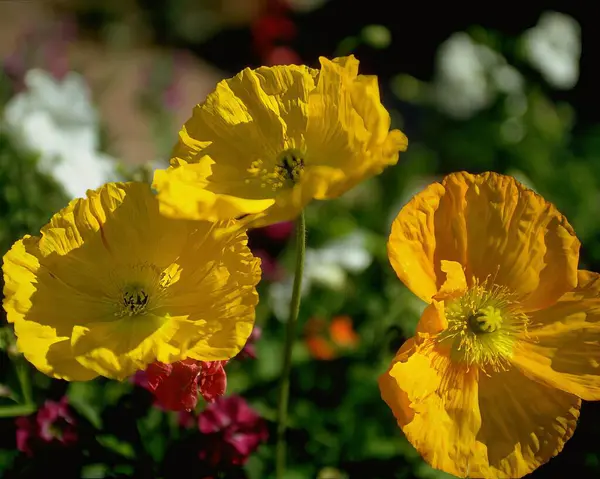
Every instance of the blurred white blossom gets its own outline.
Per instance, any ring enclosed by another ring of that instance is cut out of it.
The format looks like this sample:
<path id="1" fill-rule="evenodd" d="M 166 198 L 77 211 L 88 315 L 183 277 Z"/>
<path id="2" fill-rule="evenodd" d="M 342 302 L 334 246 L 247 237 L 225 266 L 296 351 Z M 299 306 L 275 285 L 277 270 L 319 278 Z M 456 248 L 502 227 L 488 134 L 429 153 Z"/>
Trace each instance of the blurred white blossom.
<path id="1" fill-rule="evenodd" d="M 39 169 L 52 176 L 64 189 L 70 197 L 84 197 L 87 189 L 94 189 L 109 181 L 116 179 L 115 164 L 113 159 L 99 151 L 99 122 L 96 111 L 91 103 L 89 90 L 83 78 L 75 72 L 70 72 L 62 81 L 58 81 L 45 71 L 32 68 L 25 77 L 26 91 L 16 95 L 7 103 L 4 113 L 4 123 L 23 145 L 40 155 Z"/>
<path id="2" fill-rule="evenodd" d="M 500 92 L 509 95 L 522 95 L 524 81 L 520 73 L 513 67 L 507 63 L 505 58 L 497 52 L 486 46 L 476 43 L 466 32 L 456 32 L 440 45 L 437 53 L 435 78 L 433 84 L 433 96 L 438 107 L 451 116 L 460 119 L 466 119 L 489 106 Z"/>
<path id="3" fill-rule="evenodd" d="M 581 54 L 581 28 L 577 21 L 568 15 L 556 12 L 545 12 L 541 16 L 536 26 L 526 31 L 524 35 L 525 52 L 532 65 L 537 68 L 549 84 L 558 89 L 569 89 L 575 86 L 579 77 L 579 65 Z"/>
<path id="4" fill-rule="evenodd" d="M 372 254 L 366 249 L 366 236 L 364 232 L 358 231 L 344 237 L 334 240 L 318 249 L 307 248 L 305 256 L 304 271 L 302 286 L 302 296 L 307 295 L 314 284 L 341 291 L 346 285 L 347 278 L 349 273 L 359 273 L 365 270 L 373 261 Z M 291 300 L 293 283 L 293 275 L 289 275 L 283 281 L 272 284 L 269 290 L 269 302 L 276 317 L 282 320 L 287 320 L 289 313 L 289 305 Z"/>

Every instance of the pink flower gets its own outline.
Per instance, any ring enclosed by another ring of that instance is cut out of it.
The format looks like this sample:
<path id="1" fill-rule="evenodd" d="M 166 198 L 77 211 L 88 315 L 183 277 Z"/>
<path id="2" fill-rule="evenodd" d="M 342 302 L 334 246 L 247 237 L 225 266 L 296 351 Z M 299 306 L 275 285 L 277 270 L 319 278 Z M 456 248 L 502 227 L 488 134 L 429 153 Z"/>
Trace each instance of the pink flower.
<path id="1" fill-rule="evenodd" d="M 163 409 L 178 411 L 184 410 L 189 411 L 196 407 L 199 393 L 208 402 L 212 402 L 226 391 L 227 379 L 224 367 L 227 361 L 220 361 L 204 362 L 188 359 L 170 364 L 156 362 L 148 366 L 145 371 L 136 373 L 133 379 L 134 384 L 146 388 L 154 394 L 157 405 Z"/>
<path id="2" fill-rule="evenodd" d="M 277 260 L 278 256 L 284 248 L 294 228 L 293 222 L 283 222 L 260 228 L 248 231 L 249 245 L 253 253 L 257 256 L 261 258 L 261 265 L 263 273 L 263 278 L 272 281 L 277 281 L 283 278 L 283 271 Z"/>
<path id="3" fill-rule="evenodd" d="M 220 464 L 243 465 L 251 454 L 257 449 L 259 445 L 267 440 L 268 434 L 266 422 L 247 403 L 241 396 L 230 396 L 219 398 L 200 413 L 198 420 L 199 430 L 206 435 L 204 445 L 199 454 L 200 458 L 215 466 Z"/>
<path id="4" fill-rule="evenodd" d="M 256 359 L 256 353 L 255 344 L 260 338 L 262 334 L 262 329 L 257 325 L 255 325 L 245 345 L 236 358 L 243 359 Z"/>
<path id="5" fill-rule="evenodd" d="M 272 281 L 279 281 L 283 279 L 285 275 L 285 272 L 282 268 L 277 260 L 278 259 L 266 250 L 259 248 L 254 248 L 253 249 L 251 245 L 252 252 L 256 257 L 260 258 L 261 262 L 262 276 L 265 280 Z"/>
<path id="6" fill-rule="evenodd" d="M 261 229 L 264 235 L 268 238 L 275 241 L 284 241 L 288 239 L 292 233 L 294 227 L 294 223 L 290 221 L 286 221 L 269 225 Z"/>
<path id="7" fill-rule="evenodd" d="M 76 427 L 76 422 L 69 410 L 68 401 L 66 395 L 58 402 L 47 400 L 35 415 L 17 418 L 16 423 L 17 427 L 16 436 L 17 448 L 28 455 L 33 456 L 36 449 L 45 445 L 60 445 L 63 447 L 67 447 L 76 443 L 78 438 Z"/>
<path id="8" fill-rule="evenodd" d="M 197 418 L 193 411 L 180 410 L 178 414 L 178 425 L 182 428 L 187 429 L 191 429 L 197 425 Z"/>

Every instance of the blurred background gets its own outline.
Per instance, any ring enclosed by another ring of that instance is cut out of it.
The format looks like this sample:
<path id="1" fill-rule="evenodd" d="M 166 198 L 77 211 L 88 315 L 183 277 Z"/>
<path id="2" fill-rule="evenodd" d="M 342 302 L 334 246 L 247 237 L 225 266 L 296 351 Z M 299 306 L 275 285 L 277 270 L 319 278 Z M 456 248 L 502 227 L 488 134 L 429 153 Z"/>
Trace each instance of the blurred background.
<path id="1" fill-rule="evenodd" d="M 492 171 L 510 174 L 554 203 L 571 221 L 582 243 L 581 268 L 600 271 L 600 105 L 595 47 L 600 39 L 592 10 L 575 2 L 521 2 L 516 9 L 505 4 L 464 7 L 423 2 L 402 5 L 384 0 L 350 3 L 342 0 L 0 0 L 0 247 L 2 254 L 25 233 L 33 234 L 71 199 L 112 180 L 150 180 L 153 170 L 166 165 L 179 128 L 218 81 L 248 66 L 302 63 L 317 67 L 319 55 L 331 57 L 353 53 L 361 60 L 361 73 L 378 75 L 383 101 L 394 121 L 409 137 L 409 148 L 396 165 L 335 201 L 311 205 L 307 212 L 308 240 L 304 294 L 292 373 L 289 479 L 440 479 L 450 476 L 427 467 L 401 434 L 389 409 L 380 398 L 376 381 L 404 340 L 412 335 L 424 305 L 397 280 L 388 263 L 385 246 L 392 219 L 415 192 L 453 170 Z M 291 292 L 294 225 L 285 223 L 250 232 L 251 247 L 264 261 L 256 330 L 242 354 L 227 364 L 228 394 L 254 411 L 250 423 L 233 418 L 207 441 L 197 424 L 205 404 L 189 415 L 166 412 L 152 405 L 152 395 L 134 382 L 97 381 L 71 384 L 46 378 L 33 370 L 16 352 L 12 334 L 3 317 L 0 338 L 0 476 L 8 478 L 48 477 L 79 478 L 269 478 L 273 467 L 277 389 L 284 326 Z M 562 454 L 532 474 L 531 478 L 600 477 L 600 405 L 585 403 L 578 428 Z M 240 459 L 222 453 L 241 434 L 251 445 Z M 32 397 L 24 397 L 23 380 L 31 385 Z"/>

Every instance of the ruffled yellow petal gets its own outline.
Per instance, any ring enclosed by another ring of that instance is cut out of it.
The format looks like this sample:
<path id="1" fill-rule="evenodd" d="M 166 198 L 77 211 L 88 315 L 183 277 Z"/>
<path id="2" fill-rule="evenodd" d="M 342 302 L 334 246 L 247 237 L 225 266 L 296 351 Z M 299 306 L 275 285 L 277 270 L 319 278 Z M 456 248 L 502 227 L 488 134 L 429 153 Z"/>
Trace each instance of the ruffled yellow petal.
<path id="1" fill-rule="evenodd" d="M 155 361 L 169 363 L 181 359 L 180 350 L 171 344 L 171 340 L 177 329 L 176 323 L 164 317 L 150 314 L 135 318 L 127 317 L 112 321 L 89 323 L 85 326 L 74 326 L 71 339 L 72 353 L 80 364 L 84 367 L 106 377 L 122 380 L 130 376 L 139 370 L 145 369 L 147 365 Z"/>
<path id="2" fill-rule="evenodd" d="M 18 347 L 28 361 L 35 365 L 40 371 L 49 376 L 70 381 L 88 381 L 98 376 L 97 372 L 84 367 L 77 361 L 72 353 L 69 337 L 58 337 L 51 327 L 28 321 L 20 321 L 15 324 L 15 331 L 17 336 L 27 338 L 27 341 L 17 341 Z"/>
<path id="3" fill-rule="evenodd" d="M 417 195 L 402 209 L 393 224 L 388 246 L 390 260 L 398 276 L 413 292 L 426 301 L 430 301 L 447 278 L 441 267 L 442 260 L 459 262 L 465 271 L 468 286 L 489 282 L 506 287 L 521 298 L 521 306 L 527 312 L 547 307 L 576 285 L 576 271 L 579 249 L 579 242 L 567 220 L 549 203 L 532 191 L 527 189 L 510 177 L 492 173 L 473 175 L 464 172 L 448 175 L 441 184 L 433 184 Z"/>
<path id="4" fill-rule="evenodd" d="M 576 395 L 586 400 L 600 400 L 600 274 L 579 270 L 579 283 L 577 289 L 562 296 L 557 303 L 546 309 L 538 311 L 530 315 L 531 322 L 527 335 L 522 336 L 513 360 L 516 365 L 539 380 L 562 390 Z"/>
<path id="5" fill-rule="evenodd" d="M 158 190 L 158 197 L 161 213 L 169 217 L 187 219 L 204 219 L 210 221 L 218 221 L 222 218 L 234 218 L 249 214 L 261 213 L 275 203 L 275 199 L 250 199 L 237 196 L 215 193 L 201 187 L 207 185 L 207 178 L 211 173 L 210 167 L 213 162 L 209 157 L 205 157 L 199 163 L 187 164 L 177 168 L 170 168 L 166 170 L 159 170 L 155 171 L 153 187 Z"/>
<path id="6" fill-rule="evenodd" d="M 191 356 L 200 360 L 229 359 L 241 350 L 251 331 L 257 299 L 255 287 L 260 277 L 259 261 L 249 252 L 245 231 L 230 228 L 231 223 L 191 222 L 168 218 L 160 214 L 157 202 L 148 185 L 140 183 L 116 183 L 88 192 L 88 198 L 75 200 L 44 227 L 40 238 L 25 236 L 4 257 L 5 298 L 3 303 L 9 322 L 14 323 L 18 347 L 37 368 L 48 375 L 69 380 L 86 380 L 98 374 L 122 380 L 153 361 L 172 362 Z"/>
<path id="7" fill-rule="evenodd" d="M 523 477 L 561 451 L 564 444 L 573 434 L 579 414 L 580 401 L 576 396 L 549 388 L 528 378 L 516 370 L 485 375 L 474 368 L 468 369 L 455 365 L 427 334 L 422 334 L 416 338 L 409 340 L 396 357 L 389 371 L 382 375 L 379 380 L 382 397 L 391 409 L 406 437 L 432 467 L 460 477 L 494 479 Z"/>
<path id="8" fill-rule="evenodd" d="M 162 213 L 171 217 L 194 219 L 222 220 L 244 217 L 247 224 L 255 227 L 292 219 L 312 200 L 337 197 L 367 177 L 381 172 L 383 167 L 397 163 L 399 151 L 407 150 L 407 138 L 398 130 L 390 130 L 390 116 L 381 103 L 376 78 L 358 75 L 358 61 L 352 56 L 330 61 L 321 57 L 321 70 L 316 70 L 303 66 L 278 66 L 244 70 L 233 78 L 222 81 L 203 103 L 195 108 L 192 117 L 182 128 L 171 161 L 172 170 L 156 173 L 153 186 L 158 190 Z M 191 164 L 202 165 L 190 169 Z"/>
<path id="9" fill-rule="evenodd" d="M 379 173 L 387 166 L 397 164 L 399 152 L 407 149 L 408 141 L 405 135 L 398 130 L 390 130 L 390 116 L 381 103 L 377 78 L 373 76 L 358 75 L 358 60 L 352 56 L 330 60 L 320 57 L 321 69 L 316 87 L 309 96 L 309 118 L 306 135 L 307 165 L 326 166 L 338 171 L 337 175 L 331 179 L 327 189 L 318 199 L 336 198 L 367 177 Z"/>
<path id="10" fill-rule="evenodd" d="M 87 380 L 95 377 L 98 373 L 84 370 L 75 359 L 68 346 L 72 325 L 104 317 L 103 301 L 95 295 L 101 294 L 102 286 L 98 287 L 88 266 L 82 258 L 76 255 L 72 258 L 67 251 L 81 240 L 80 232 L 87 236 L 86 229 L 46 229 L 47 234 L 56 241 L 47 241 L 43 248 L 56 247 L 56 251 L 47 255 L 47 262 L 40 248 L 41 239 L 27 236 L 16 242 L 8 253 L 4 256 L 3 269 L 5 283 L 3 305 L 9 322 L 14 324 L 18 348 L 30 362 L 47 375 L 66 380 Z M 91 243 L 91 254 L 100 254 L 101 250 Z M 58 226 L 59 221 L 55 218 L 51 225 Z M 64 209 L 69 214 L 71 207 Z M 83 281 L 78 285 L 78 279 Z"/>

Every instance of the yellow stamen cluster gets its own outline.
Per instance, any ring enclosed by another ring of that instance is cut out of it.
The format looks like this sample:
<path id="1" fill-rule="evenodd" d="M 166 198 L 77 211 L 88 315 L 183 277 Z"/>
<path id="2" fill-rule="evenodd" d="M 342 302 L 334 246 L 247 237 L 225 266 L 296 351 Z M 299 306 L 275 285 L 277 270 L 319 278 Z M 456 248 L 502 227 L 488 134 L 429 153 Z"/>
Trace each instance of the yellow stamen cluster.
<path id="1" fill-rule="evenodd" d="M 274 192 L 284 187 L 291 187 L 300 180 L 304 169 L 304 160 L 301 152 L 294 149 L 290 149 L 285 151 L 280 155 L 271 171 L 267 167 L 262 160 L 257 160 L 253 161 L 247 171 L 251 177 L 260 181 L 260 188 L 270 188 Z M 247 178 L 244 183 L 249 184 L 252 180 Z"/>
<path id="2" fill-rule="evenodd" d="M 440 344 L 450 345 L 451 351 L 451 356 L 454 361 L 481 368 L 485 372 L 488 368 L 494 371 L 505 370 L 512 355 L 516 335 L 527 330 L 528 317 L 521 311 L 516 295 L 505 287 L 487 283 L 477 284 L 460 297 L 445 304 L 445 313 L 448 324 L 447 329 L 442 332 L 439 337 Z"/>

